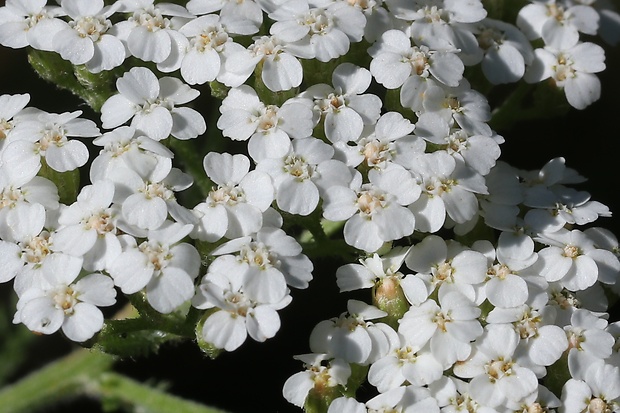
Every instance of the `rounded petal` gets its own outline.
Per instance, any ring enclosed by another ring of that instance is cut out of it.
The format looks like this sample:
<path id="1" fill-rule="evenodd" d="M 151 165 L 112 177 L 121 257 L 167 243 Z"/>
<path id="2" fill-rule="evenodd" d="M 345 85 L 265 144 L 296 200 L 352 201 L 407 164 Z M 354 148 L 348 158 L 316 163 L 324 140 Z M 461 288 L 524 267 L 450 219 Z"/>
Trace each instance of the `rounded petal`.
<path id="1" fill-rule="evenodd" d="M 100 331 L 103 326 L 104 318 L 102 312 L 94 305 L 86 303 L 79 303 L 74 306 L 74 311 L 72 315 L 65 318 L 62 328 L 63 333 L 72 341 L 81 342 L 85 341 L 93 337 L 96 332 Z"/>
<path id="2" fill-rule="evenodd" d="M 156 310 L 162 313 L 166 314 L 171 312 L 184 303 L 190 300 L 194 294 L 195 290 L 192 278 L 184 271 L 180 269 L 167 267 L 163 270 L 160 276 L 152 278 L 148 284 L 146 294 L 149 304 Z"/>
<path id="3" fill-rule="evenodd" d="M 233 351 L 242 345 L 247 336 L 247 331 L 245 325 L 245 318 L 234 315 L 226 311 L 217 311 L 208 317 L 203 326 L 202 331 L 202 338 L 207 342 L 212 344 L 216 347 L 225 349 L 227 351 Z"/>

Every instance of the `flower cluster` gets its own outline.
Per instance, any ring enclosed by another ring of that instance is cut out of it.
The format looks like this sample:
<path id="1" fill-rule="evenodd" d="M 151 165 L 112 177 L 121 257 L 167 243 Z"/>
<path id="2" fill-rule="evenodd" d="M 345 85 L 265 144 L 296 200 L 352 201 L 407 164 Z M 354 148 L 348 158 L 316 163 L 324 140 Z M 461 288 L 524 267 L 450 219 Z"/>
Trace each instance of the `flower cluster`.
<path id="1" fill-rule="evenodd" d="M 341 292 L 370 288 L 373 304 L 351 299 L 344 314 L 317 324 L 310 336 L 310 354 L 297 356 L 307 368 L 284 383 L 284 397 L 298 407 L 321 405 L 324 412 L 447 412 L 620 411 L 620 322 L 608 321 L 608 296 L 620 294 L 620 249 L 613 233 L 590 224 L 612 212 L 575 186 L 585 179 L 558 157 L 535 171 L 523 171 L 500 160 L 503 138 L 491 126 L 494 110 L 478 87 L 520 82 L 561 91 L 562 100 L 581 110 L 600 98 L 601 85 L 596 73 L 605 70 L 604 48 L 581 38 L 598 35 L 612 44 L 620 40 L 620 16 L 603 0 L 533 0 L 516 12 L 514 25 L 487 11 L 481 0 L 190 0 L 184 5 L 148 0 L 60 0 L 49 6 L 45 0 L 8 0 L 0 10 L 0 45 L 15 48 L 28 47 L 68 62 L 96 83 L 112 75 L 114 92 L 89 91 L 102 100 L 97 121 L 81 118 L 81 111 L 56 114 L 29 107 L 29 94 L 0 95 L 0 282 L 12 282 L 18 301 L 14 321 L 40 334 L 62 333 L 77 343 L 96 341 L 106 322 L 100 307 L 113 306 L 120 292 L 147 313 L 183 317 L 192 312 L 198 343 L 209 351 L 234 351 L 249 337 L 259 342 L 274 337 L 280 328 L 279 313 L 294 299 L 292 289 L 306 289 L 313 278 L 314 256 L 359 257 L 338 267 L 334 279 Z M 198 149 L 208 127 L 232 145 L 247 142 L 242 152 L 200 152 L 198 164 L 182 155 Z M 210 90 L 219 105 L 213 117 L 195 104 L 202 90 Z M 353 399 L 358 386 L 366 379 L 377 394 L 363 402 Z M 196 188 L 199 180 L 200 201 L 189 204 L 182 191 Z M 85 167 L 90 183 L 80 186 L 77 178 Z"/>

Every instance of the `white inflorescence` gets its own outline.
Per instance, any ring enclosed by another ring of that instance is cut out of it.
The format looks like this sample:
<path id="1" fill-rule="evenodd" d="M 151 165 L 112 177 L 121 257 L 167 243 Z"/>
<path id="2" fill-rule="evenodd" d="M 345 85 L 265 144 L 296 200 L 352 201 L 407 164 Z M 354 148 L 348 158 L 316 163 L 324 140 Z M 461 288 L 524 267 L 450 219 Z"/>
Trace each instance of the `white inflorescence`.
<path id="1" fill-rule="evenodd" d="M 498 111 L 476 87 L 515 83 L 546 83 L 573 107 L 581 110 L 599 99 L 602 85 L 596 74 L 605 70 L 605 50 L 591 39 L 620 40 L 619 14 L 605 1 L 533 0 L 514 13 L 515 23 L 492 18 L 481 0 L 189 0 L 185 5 L 148 0 L 64 0 L 56 2 L 13 0 L 0 8 L 0 45 L 15 48 L 29 47 L 53 53 L 74 65 L 81 86 L 99 100 L 101 116 L 98 123 L 81 117 L 82 111 L 55 114 L 27 107 L 30 95 L 0 95 L 0 282 L 12 283 L 18 300 L 14 321 L 42 335 L 61 331 L 76 343 L 91 340 L 105 325 L 101 308 L 116 303 L 116 293 L 144 295 L 144 303 L 159 313 L 185 317 L 190 306 L 204 315 L 195 332 L 201 345 L 233 352 L 249 337 L 260 342 L 276 336 L 281 324 L 279 312 L 313 280 L 314 259 L 357 257 L 336 269 L 336 283 L 342 292 L 371 288 L 373 304 L 349 299 L 346 312 L 318 323 L 309 336 L 311 354 L 296 356 L 306 367 L 285 382 L 283 396 L 296 406 L 321 404 L 328 413 L 422 412 L 620 412 L 620 322 L 608 319 L 608 297 L 620 292 L 618 239 L 607 230 L 589 225 L 612 212 L 585 192 L 571 187 L 585 180 L 559 157 L 535 171 L 524 171 L 500 161 L 502 139 L 489 124 Z M 206 151 L 207 120 L 210 132 L 245 146 L 240 153 Z M 368 400 L 354 400 L 359 375 L 378 392 Z M 100 73 L 116 76 L 111 97 L 95 87 Z M 199 102 L 198 84 L 215 95 L 210 108 Z M 91 180 L 78 186 L 78 174 Z M 90 152 L 92 138 L 100 152 Z"/>

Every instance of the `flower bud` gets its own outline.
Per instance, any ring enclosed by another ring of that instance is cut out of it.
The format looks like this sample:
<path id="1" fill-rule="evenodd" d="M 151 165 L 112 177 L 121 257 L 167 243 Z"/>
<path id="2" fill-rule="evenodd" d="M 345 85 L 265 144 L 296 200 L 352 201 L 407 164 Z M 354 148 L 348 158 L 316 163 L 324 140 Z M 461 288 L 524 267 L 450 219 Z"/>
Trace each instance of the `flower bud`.
<path id="1" fill-rule="evenodd" d="M 380 309 L 388 313 L 384 321 L 389 325 L 396 329 L 398 328 L 398 322 L 410 307 L 410 305 L 405 296 L 399 281 L 399 278 L 395 276 L 390 276 L 379 280 L 373 289 L 373 304 Z"/>

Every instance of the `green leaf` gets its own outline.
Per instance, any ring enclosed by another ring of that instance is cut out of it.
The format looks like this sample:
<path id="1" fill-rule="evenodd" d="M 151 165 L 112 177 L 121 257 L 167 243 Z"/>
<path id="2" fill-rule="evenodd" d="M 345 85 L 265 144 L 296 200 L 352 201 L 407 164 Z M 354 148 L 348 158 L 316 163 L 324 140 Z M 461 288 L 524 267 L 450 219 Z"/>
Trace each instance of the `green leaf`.
<path id="1" fill-rule="evenodd" d="M 48 166 L 44 158 L 41 158 L 41 168 L 38 173 L 38 175 L 51 181 L 56 185 L 61 203 L 68 205 L 73 203 L 76 201 L 80 186 L 80 172 L 79 167 L 72 171 L 62 172 L 58 172 Z"/>

